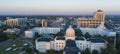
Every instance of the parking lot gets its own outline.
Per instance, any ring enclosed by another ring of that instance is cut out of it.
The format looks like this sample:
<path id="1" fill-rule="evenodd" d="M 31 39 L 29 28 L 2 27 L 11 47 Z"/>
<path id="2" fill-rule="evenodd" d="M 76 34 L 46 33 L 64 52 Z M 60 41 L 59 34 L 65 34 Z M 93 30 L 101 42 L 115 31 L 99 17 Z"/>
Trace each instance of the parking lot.
<path id="1" fill-rule="evenodd" d="M 2 47 L 0 47 L 0 54 L 17 54 L 23 51 L 21 50 L 25 47 L 23 46 L 29 45 L 23 41 L 15 41 L 14 43 L 14 41 L 10 43 L 5 45 Z"/>

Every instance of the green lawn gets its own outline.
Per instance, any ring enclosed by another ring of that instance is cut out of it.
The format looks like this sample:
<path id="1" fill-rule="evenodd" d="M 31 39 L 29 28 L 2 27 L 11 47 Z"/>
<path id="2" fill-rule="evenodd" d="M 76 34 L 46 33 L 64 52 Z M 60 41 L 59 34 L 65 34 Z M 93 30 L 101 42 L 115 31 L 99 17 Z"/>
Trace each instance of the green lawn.
<path id="1" fill-rule="evenodd" d="M 15 41 L 17 42 L 12 42 L 2 47 L 0 47 L 0 54 L 17 54 L 22 51 L 18 50 L 14 51 L 12 50 L 7 52 L 7 51 L 4 50 L 9 47 L 15 48 L 11 46 L 14 44 L 17 46 L 15 47 L 22 47 L 25 42 L 21 41 Z"/>

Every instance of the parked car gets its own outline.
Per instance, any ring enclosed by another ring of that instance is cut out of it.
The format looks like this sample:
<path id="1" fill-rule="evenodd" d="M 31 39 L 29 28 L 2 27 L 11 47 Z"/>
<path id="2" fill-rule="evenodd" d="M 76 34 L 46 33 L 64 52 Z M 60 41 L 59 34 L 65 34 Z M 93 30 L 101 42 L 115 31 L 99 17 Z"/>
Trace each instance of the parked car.
<path id="1" fill-rule="evenodd" d="M 10 47 L 5 50 L 8 51 L 12 50 L 12 47 Z"/>

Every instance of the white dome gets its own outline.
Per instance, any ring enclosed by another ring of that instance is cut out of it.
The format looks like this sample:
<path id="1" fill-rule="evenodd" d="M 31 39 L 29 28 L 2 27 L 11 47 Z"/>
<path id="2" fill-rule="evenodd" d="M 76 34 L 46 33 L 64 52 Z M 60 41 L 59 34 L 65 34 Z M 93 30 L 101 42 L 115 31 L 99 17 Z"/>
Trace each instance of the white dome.
<path id="1" fill-rule="evenodd" d="M 69 27 L 66 31 L 66 36 L 69 37 L 74 37 L 75 36 L 75 32 L 73 28 L 70 26 Z"/>

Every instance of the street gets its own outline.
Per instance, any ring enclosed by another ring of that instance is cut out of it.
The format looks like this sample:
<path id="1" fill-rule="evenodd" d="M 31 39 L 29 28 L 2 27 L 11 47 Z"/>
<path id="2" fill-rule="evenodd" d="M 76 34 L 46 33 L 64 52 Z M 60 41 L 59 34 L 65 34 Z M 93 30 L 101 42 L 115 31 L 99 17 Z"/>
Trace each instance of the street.
<path id="1" fill-rule="evenodd" d="M 7 44 L 8 44 L 13 41 L 12 39 L 8 39 L 8 40 L 1 42 L 0 43 L 0 47 L 2 47 Z"/>

